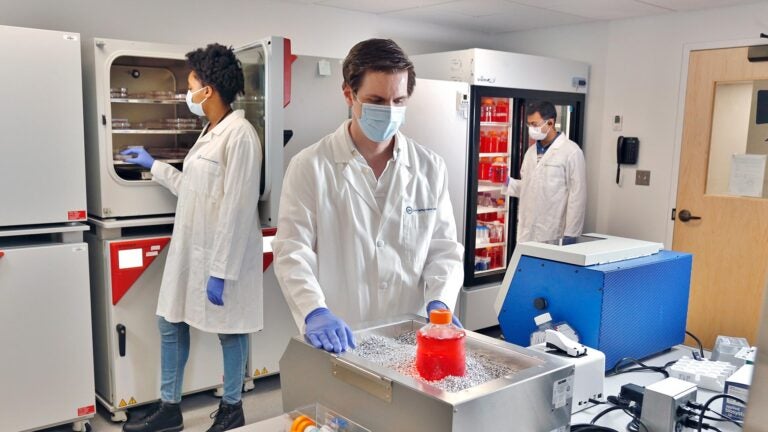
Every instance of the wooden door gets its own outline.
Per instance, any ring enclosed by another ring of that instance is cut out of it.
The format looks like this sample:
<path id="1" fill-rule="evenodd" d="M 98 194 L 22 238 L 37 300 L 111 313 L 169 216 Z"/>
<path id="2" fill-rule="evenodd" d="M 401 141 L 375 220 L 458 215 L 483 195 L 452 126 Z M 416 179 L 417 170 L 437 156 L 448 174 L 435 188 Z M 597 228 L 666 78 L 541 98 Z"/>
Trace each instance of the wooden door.
<path id="1" fill-rule="evenodd" d="M 736 48 L 695 51 L 690 53 L 686 99 L 674 231 L 673 249 L 694 254 L 687 329 L 700 337 L 706 347 L 712 348 L 717 335 L 743 336 L 755 344 L 768 266 L 768 199 L 729 195 L 729 191 L 717 193 L 708 190 L 708 170 L 711 163 L 711 142 L 717 134 L 713 135 L 713 117 L 718 88 L 730 83 L 748 82 L 768 79 L 768 62 L 749 63 L 747 56 L 748 48 Z M 741 129 L 754 126 L 755 118 L 752 114 L 742 121 L 731 121 L 731 126 L 715 124 L 715 132 L 724 132 L 726 138 L 738 136 Z M 680 215 L 683 210 L 700 219 L 689 219 Z M 726 163 L 725 169 L 732 167 Z"/>

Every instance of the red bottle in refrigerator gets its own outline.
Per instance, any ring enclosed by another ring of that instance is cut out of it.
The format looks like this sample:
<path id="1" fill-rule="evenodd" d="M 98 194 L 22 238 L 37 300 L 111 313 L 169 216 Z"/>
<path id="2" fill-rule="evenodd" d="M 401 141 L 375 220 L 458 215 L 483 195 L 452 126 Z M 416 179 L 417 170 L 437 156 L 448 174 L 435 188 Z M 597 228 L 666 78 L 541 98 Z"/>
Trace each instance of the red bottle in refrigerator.
<path id="1" fill-rule="evenodd" d="M 491 168 L 492 176 L 491 181 L 495 183 L 504 183 L 507 181 L 508 173 L 508 167 L 505 159 L 501 157 L 495 158 Z"/>
<path id="2" fill-rule="evenodd" d="M 508 134 L 506 130 L 502 132 L 501 133 L 499 139 L 498 145 L 496 151 L 498 153 L 507 153 L 508 151 Z"/>
<path id="3" fill-rule="evenodd" d="M 482 181 L 491 181 L 491 173 L 492 163 L 489 158 L 481 158 L 478 167 L 478 179 Z"/>
<path id="4" fill-rule="evenodd" d="M 480 150 L 479 148 L 480 153 L 489 153 L 490 151 L 491 146 L 490 137 L 488 133 L 489 132 L 482 132 L 481 130 L 480 135 Z"/>
<path id="5" fill-rule="evenodd" d="M 497 246 L 489 249 L 489 256 L 491 259 L 490 268 L 498 268 L 502 267 L 503 250 L 501 246 Z"/>
<path id="6" fill-rule="evenodd" d="M 507 100 L 499 100 L 495 106 L 495 122 L 500 122 L 507 123 L 509 120 L 509 104 Z"/>
<path id="7" fill-rule="evenodd" d="M 497 153 L 499 152 L 500 144 L 500 137 L 499 133 L 495 131 L 490 131 L 492 132 L 489 132 L 490 141 L 489 150 L 490 153 Z"/>
<path id="8" fill-rule="evenodd" d="M 481 104 L 481 117 L 480 122 L 493 122 L 495 117 L 495 105 L 493 99 L 489 98 L 483 98 Z"/>

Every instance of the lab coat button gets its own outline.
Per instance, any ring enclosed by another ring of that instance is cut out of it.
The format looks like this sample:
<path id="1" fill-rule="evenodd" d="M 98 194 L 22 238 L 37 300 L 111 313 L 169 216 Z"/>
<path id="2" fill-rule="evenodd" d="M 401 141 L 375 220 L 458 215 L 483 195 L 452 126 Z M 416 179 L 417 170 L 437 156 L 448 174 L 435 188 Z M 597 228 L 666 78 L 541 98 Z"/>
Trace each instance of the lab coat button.
<path id="1" fill-rule="evenodd" d="M 384 242 L 382 240 L 378 240 L 376 244 L 377 247 L 380 248 L 384 247 Z"/>
<path id="2" fill-rule="evenodd" d="M 383 282 L 380 284 L 380 288 L 382 289 L 386 289 L 388 287 L 388 283 L 387 282 Z"/>

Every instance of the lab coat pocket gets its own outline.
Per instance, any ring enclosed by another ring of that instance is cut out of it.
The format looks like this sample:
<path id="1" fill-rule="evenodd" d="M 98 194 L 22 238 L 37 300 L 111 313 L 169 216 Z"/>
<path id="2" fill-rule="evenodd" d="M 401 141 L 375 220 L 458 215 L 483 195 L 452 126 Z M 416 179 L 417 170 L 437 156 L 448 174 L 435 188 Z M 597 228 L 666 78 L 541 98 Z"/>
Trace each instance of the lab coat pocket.
<path id="1" fill-rule="evenodd" d="M 422 268 L 428 251 L 437 212 L 436 206 L 430 206 L 418 207 L 412 206 L 406 206 L 403 215 L 404 220 L 403 227 L 405 255 L 411 265 L 417 268 Z"/>
<path id="2" fill-rule="evenodd" d="M 218 191 L 221 174 L 221 168 L 217 162 L 202 158 L 199 158 L 193 162 L 189 168 L 190 188 L 195 191 L 202 194 L 215 197 L 219 195 Z"/>
<path id="3" fill-rule="evenodd" d="M 546 181 L 547 186 L 551 188 L 559 188 L 557 189 L 565 188 L 566 184 L 566 179 L 565 168 L 563 165 L 555 164 L 546 164 L 544 167 L 545 171 Z"/>

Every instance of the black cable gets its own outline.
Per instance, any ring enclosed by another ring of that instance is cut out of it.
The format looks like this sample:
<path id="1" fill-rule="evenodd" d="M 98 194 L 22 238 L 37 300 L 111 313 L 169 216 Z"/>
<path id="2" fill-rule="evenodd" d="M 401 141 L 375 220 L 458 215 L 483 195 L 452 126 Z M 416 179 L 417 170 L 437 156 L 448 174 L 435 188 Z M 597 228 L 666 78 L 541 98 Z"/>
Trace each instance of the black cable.
<path id="1" fill-rule="evenodd" d="M 702 427 L 705 414 L 709 407 L 711 403 L 719 399 L 724 399 L 729 398 L 736 401 L 746 405 L 746 402 L 739 398 L 731 395 L 725 394 L 722 394 L 711 397 L 706 401 L 701 409 L 697 426 L 697 431 L 700 432 L 702 431 Z"/>
<path id="2" fill-rule="evenodd" d="M 705 358 L 704 350 L 703 349 L 703 345 L 700 339 L 690 332 L 686 330 L 686 334 L 688 335 L 697 342 L 700 353 L 702 359 Z"/>
<path id="3" fill-rule="evenodd" d="M 577 424 L 571 426 L 571 432 L 619 432 L 614 429 L 602 426 L 590 424 Z"/>
<path id="4" fill-rule="evenodd" d="M 706 410 L 718 415 L 721 418 L 719 418 L 704 416 L 705 419 L 722 422 L 729 422 L 739 427 L 739 428 L 743 428 L 743 425 L 737 421 L 710 408 L 706 408 L 708 409 Z"/>
<path id="5" fill-rule="evenodd" d="M 625 373 L 645 371 L 650 371 L 663 374 L 668 379 L 669 374 L 666 370 L 666 365 L 662 367 L 660 366 L 649 366 L 634 358 L 629 357 L 625 357 L 616 362 L 616 363 L 609 374 L 606 376 L 612 376 Z M 631 363 L 639 366 L 634 368 L 627 368 Z M 619 367 L 626 363 L 630 363 L 625 366 L 626 370 Z"/>
<path id="6" fill-rule="evenodd" d="M 597 414 L 589 423 L 594 425 L 600 418 L 601 418 L 605 415 L 613 411 L 620 410 L 624 410 L 625 408 L 621 406 L 612 406 Z"/>

